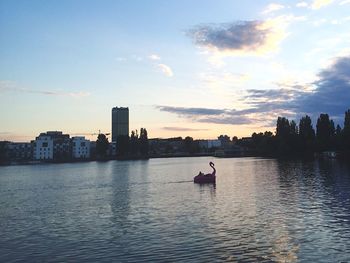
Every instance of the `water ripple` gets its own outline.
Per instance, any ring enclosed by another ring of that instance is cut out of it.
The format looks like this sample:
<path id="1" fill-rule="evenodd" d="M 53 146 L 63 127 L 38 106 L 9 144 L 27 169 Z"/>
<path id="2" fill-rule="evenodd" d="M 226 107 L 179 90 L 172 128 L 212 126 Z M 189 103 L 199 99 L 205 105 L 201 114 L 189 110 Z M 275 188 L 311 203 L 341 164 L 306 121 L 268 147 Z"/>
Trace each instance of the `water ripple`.
<path id="1" fill-rule="evenodd" d="M 176 158 L 172 159 L 158 159 L 140 162 L 117 162 L 51 165 L 0 167 L 0 262 L 39 261 L 61 262 L 72 261 L 127 262 L 350 262 L 350 170 L 348 165 L 332 161 L 279 161 L 271 159 L 244 158 L 238 159 L 216 159 L 215 163 L 218 171 L 217 186 L 192 184 L 193 176 L 208 166 L 209 158 Z"/>

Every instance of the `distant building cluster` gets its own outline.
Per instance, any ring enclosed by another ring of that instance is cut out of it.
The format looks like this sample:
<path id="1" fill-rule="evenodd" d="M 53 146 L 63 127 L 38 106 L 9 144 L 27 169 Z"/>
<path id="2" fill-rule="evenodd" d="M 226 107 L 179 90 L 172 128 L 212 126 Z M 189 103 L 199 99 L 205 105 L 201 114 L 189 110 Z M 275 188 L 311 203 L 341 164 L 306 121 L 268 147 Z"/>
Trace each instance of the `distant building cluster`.
<path id="1" fill-rule="evenodd" d="M 232 140 L 226 135 L 220 135 L 216 140 L 195 140 L 191 137 L 179 137 L 164 139 L 160 138 L 148 139 L 146 129 L 141 128 L 139 136 L 137 131 L 132 131 L 129 137 L 129 109 L 126 107 L 113 107 L 111 113 L 111 140 L 109 143 L 106 134 L 98 134 L 97 141 L 91 141 L 82 136 L 71 136 L 60 131 L 49 131 L 41 133 L 33 140 L 27 143 L 4 141 L 0 142 L 0 163 L 50 162 L 65 162 L 76 161 L 110 159 L 121 158 L 143 158 L 169 156 L 210 155 L 220 156 L 235 155 L 240 155 L 243 149 L 236 144 L 236 140 Z"/>
<path id="2" fill-rule="evenodd" d="M 94 143 L 81 136 L 70 137 L 70 134 L 64 134 L 60 131 L 50 131 L 42 133 L 32 141 L 27 143 L 9 142 L 3 142 L 6 156 L 5 157 L 7 160 L 20 162 L 27 161 L 56 161 L 61 162 L 75 160 L 87 160 L 91 158 L 91 153 Z"/>
<path id="3" fill-rule="evenodd" d="M 80 160 L 90 160 L 95 158 L 96 154 L 96 142 L 88 140 L 83 136 L 76 136 L 70 137 L 70 134 L 65 134 L 61 131 L 48 131 L 39 134 L 35 139 L 30 142 L 16 142 L 4 141 L 0 142 L 1 158 L 9 162 L 28 162 L 33 161 L 64 162 Z M 112 110 L 112 120 L 111 124 L 112 130 L 112 142 L 110 142 L 107 152 L 107 156 L 111 157 L 116 155 L 116 138 L 120 135 L 129 135 L 129 109 L 126 107 L 114 107 Z"/>

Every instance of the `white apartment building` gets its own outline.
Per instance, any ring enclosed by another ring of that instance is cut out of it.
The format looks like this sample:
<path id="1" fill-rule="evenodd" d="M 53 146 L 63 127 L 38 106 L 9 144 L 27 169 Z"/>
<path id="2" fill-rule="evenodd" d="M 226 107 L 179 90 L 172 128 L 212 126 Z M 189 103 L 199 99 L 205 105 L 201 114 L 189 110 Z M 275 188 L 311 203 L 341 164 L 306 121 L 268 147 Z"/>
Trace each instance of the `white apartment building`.
<path id="1" fill-rule="evenodd" d="M 34 143 L 33 152 L 33 156 L 34 160 L 52 160 L 53 158 L 54 147 L 53 146 L 53 139 L 49 136 L 44 135 L 40 135 L 35 139 Z"/>
<path id="2" fill-rule="evenodd" d="M 75 136 L 77 137 L 72 137 L 72 155 L 73 159 L 86 159 L 90 158 L 90 141 L 86 139 L 82 136 Z"/>

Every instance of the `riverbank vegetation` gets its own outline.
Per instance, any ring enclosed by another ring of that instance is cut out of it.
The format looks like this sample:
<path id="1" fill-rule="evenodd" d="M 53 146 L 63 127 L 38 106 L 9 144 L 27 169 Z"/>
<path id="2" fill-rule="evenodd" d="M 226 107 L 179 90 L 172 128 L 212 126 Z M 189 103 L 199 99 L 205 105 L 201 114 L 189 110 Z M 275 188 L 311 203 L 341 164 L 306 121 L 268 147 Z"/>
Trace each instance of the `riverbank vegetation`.
<path id="1" fill-rule="evenodd" d="M 243 147 L 249 148 L 262 155 L 283 156 L 288 156 L 307 155 L 329 151 L 338 152 L 345 156 L 349 156 L 350 150 L 350 109 L 345 112 L 343 129 L 339 124 L 335 126 L 334 121 L 325 113 L 320 114 L 316 123 L 315 130 L 310 116 L 306 115 L 299 120 L 299 125 L 293 120 L 289 121 L 286 117 L 278 117 L 276 125 L 276 130 L 275 134 L 269 131 L 262 133 L 253 133 L 250 140 L 238 140 L 237 144 Z"/>

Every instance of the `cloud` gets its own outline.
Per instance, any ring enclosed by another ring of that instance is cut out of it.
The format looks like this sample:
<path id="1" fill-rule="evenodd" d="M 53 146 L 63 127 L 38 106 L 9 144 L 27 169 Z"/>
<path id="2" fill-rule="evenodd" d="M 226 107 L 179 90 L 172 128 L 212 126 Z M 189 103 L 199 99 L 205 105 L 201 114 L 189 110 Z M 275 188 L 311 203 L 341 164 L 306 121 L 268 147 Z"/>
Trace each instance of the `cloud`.
<path id="1" fill-rule="evenodd" d="M 268 5 L 262 13 L 264 14 L 268 14 L 273 12 L 286 8 L 283 5 L 275 3 L 272 3 Z"/>
<path id="2" fill-rule="evenodd" d="M 316 116 L 320 113 L 325 112 L 336 118 L 341 118 L 345 110 L 347 110 L 350 106 L 350 56 L 336 58 L 329 67 L 320 71 L 318 75 L 318 80 L 308 84 L 296 84 L 292 87 L 282 88 L 278 90 L 274 89 L 259 91 L 249 89 L 248 94 L 245 98 L 250 105 L 251 105 L 263 113 L 266 108 L 266 103 L 270 104 L 272 109 L 284 111 L 293 113 L 293 115 L 307 114 Z M 311 90 L 310 86 L 314 87 Z"/>
<path id="3" fill-rule="evenodd" d="M 0 81 L 0 92 L 8 92 L 6 91 L 13 92 L 28 93 L 44 95 L 53 96 L 66 96 L 73 97 L 77 98 L 90 96 L 90 93 L 85 91 L 71 92 L 60 91 L 48 90 L 42 90 L 32 89 L 17 87 L 15 83 L 16 82 L 8 81 Z"/>
<path id="4" fill-rule="evenodd" d="M 243 21 L 225 24 L 211 24 L 198 26 L 189 31 L 189 35 L 197 46 L 205 49 L 215 54 L 220 54 L 221 56 L 236 55 L 262 55 L 278 49 L 279 44 L 287 35 L 285 29 L 290 22 L 296 18 L 292 16 L 281 16 L 263 21 Z"/>
<path id="5" fill-rule="evenodd" d="M 157 65 L 158 67 L 166 76 L 171 77 L 173 76 L 173 72 L 171 68 L 168 66 L 164 64 L 159 64 Z"/>
<path id="6" fill-rule="evenodd" d="M 246 115 L 251 113 L 249 112 L 239 111 L 227 109 L 202 108 L 193 108 L 166 106 L 155 106 L 161 111 L 172 113 L 177 115 L 180 117 L 189 119 L 196 122 L 206 123 L 223 124 L 249 124 L 253 121 Z"/>
<path id="7" fill-rule="evenodd" d="M 163 127 L 164 130 L 175 131 L 186 131 L 190 132 L 195 131 L 206 131 L 209 129 L 195 129 L 191 128 L 177 127 Z"/>
<path id="8" fill-rule="evenodd" d="M 328 5 L 333 4 L 331 3 L 335 0 L 314 0 L 311 5 L 311 8 L 315 10 L 318 9 L 322 8 Z"/>
<path id="9" fill-rule="evenodd" d="M 307 7 L 310 5 L 306 2 L 298 2 L 296 5 L 296 7 Z"/>
<path id="10" fill-rule="evenodd" d="M 338 4 L 341 5 L 350 4 L 350 0 L 345 0 L 341 2 Z"/>
<path id="11" fill-rule="evenodd" d="M 245 104 L 247 108 L 243 109 L 225 109 L 203 108 L 180 107 L 164 106 L 156 106 L 161 111 L 172 113 L 195 122 L 199 122 L 219 124 L 230 124 L 235 125 L 256 124 L 268 126 L 272 126 L 278 116 L 283 116 L 291 118 L 296 118 L 306 114 L 316 117 L 321 113 L 327 113 L 335 119 L 341 120 L 346 110 L 350 108 L 350 55 L 335 58 L 329 66 L 318 73 L 318 79 L 310 83 L 273 83 L 280 88 L 263 90 L 255 89 L 247 90 L 241 99 Z"/>
<path id="12" fill-rule="evenodd" d="M 152 60 L 156 61 L 161 60 L 160 56 L 156 54 L 152 54 L 147 57 L 151 60 Z"/>

